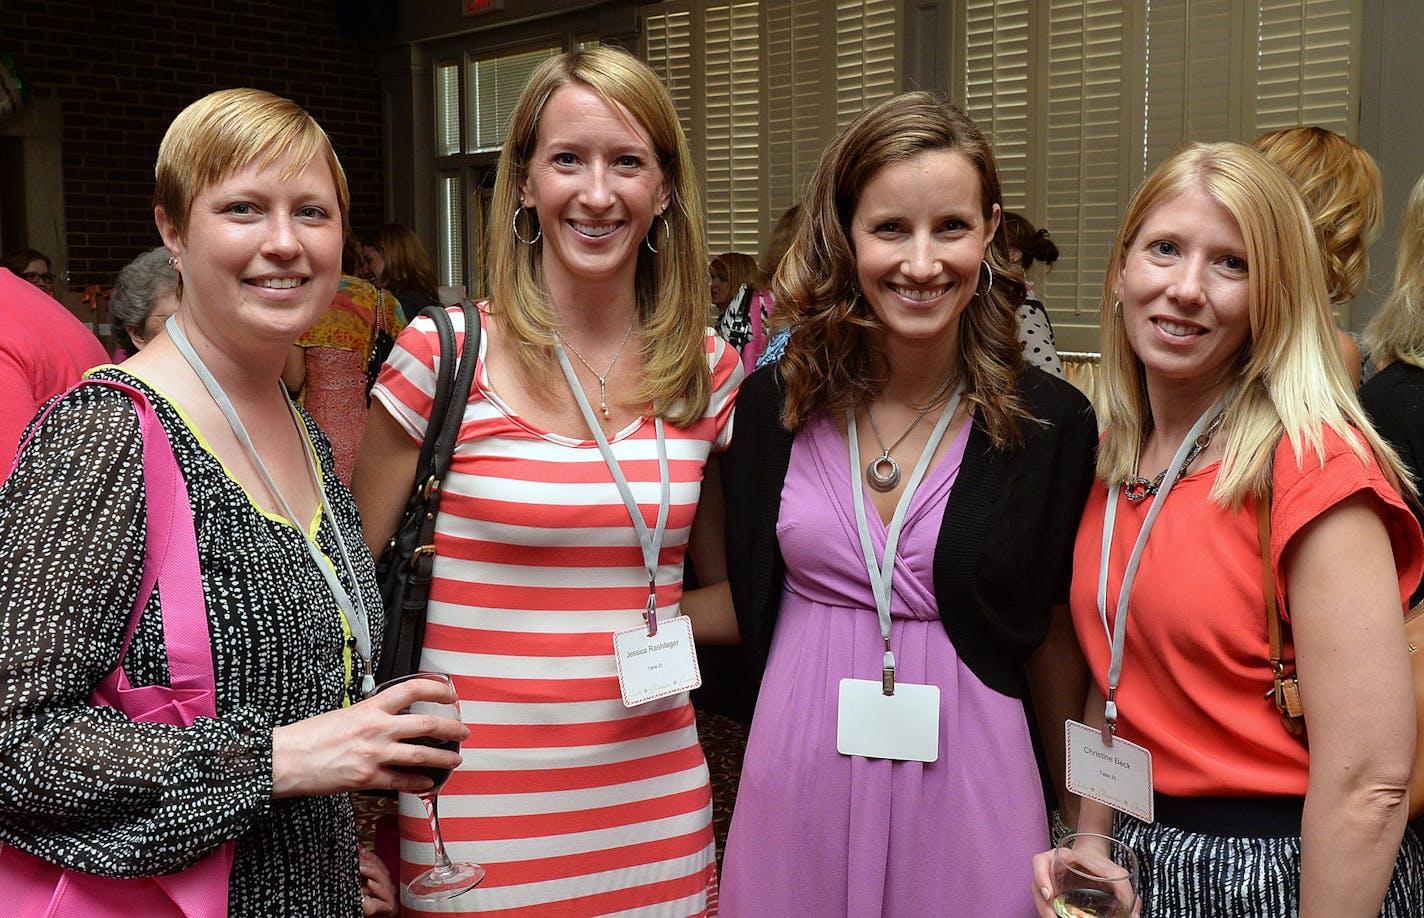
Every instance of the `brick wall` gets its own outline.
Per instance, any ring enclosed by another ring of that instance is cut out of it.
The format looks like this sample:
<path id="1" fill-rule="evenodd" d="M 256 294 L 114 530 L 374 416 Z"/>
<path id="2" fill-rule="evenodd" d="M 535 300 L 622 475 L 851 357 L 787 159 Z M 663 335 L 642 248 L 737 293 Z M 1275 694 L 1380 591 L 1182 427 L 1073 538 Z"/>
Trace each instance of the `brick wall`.
<path id="1" fill-rule="evenodd" d="M 69 273 L 72 285 L 111 284 L 118 269 L 139 252 L 160 242 L 152 217 L 153 164 L 161 137 L 173 117 L 190 102 L 212 90 L 246 85 L 268 90 L 299 102 L 325 127 L 347 172 L 351 191 L 353 224 L 360 232 L 382 221 L 382 123 L 375 48 L 367 42 L 346 36 L 336 14 L 343 0 L 143 2 L 139 0 L 6 0 L 0 35 L 0 49 L 14 55 L 39 97 L 57 100 L 62 105 L 64 204 Z"/>

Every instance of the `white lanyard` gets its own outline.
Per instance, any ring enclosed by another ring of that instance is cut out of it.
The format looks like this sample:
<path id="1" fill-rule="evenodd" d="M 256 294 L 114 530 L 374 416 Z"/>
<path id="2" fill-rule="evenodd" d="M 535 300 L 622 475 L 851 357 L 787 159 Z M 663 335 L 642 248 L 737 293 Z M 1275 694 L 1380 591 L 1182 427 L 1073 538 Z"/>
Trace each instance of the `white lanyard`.
<path id="1" fill-rule="evenodd" d="M 280 380 L 278 387 L 287 403 L 300 438 L 310 474 L 320 497 L 322 512 L 329 522 L 343 566 L 356 592 L 353 597 L 339 580 L 321 549 L 307 532 L 306 526 L 294 513 L 264 464 L 234 407 L 218 382 L 189 342 L 174 315 L 168 318 L 165 328 L 179 350 L 200 379 L 227 421 L 232 431 L 277 499 L 288 519 L 301 534 L 309 554 L 328 584 L 339 609 L 348 623 L 362 668 L 361 689 L 363 695 L 370 695 L 376 689 L 371 662 L 372 653 L 369 622 L 355 572 L 337 520 L 330 506 L 302 420 Z"/>
<path id="2" fill-rule="evenodd" d="M 659 464 L 660 486 L 659 507 L 655 529 L 650 532 L 639 506 L 584 393 L 562 345 L 555 341 L 555 352 L 577 403 L 608 467 L 628 511 L 642 550 L 648 581 L 648 597 L 644 614 L 649 637 L 657 635 L 657 607 L 656 584 L 660 555 L 670 508 L 670 476 L 662 417 L 655 417 L 656 450 Z"/>
<path id="3" fill-rule="evenodd" d="M 931 460 L 957 409 L 964 387 L 962 381 L 944 408 L 921 453 L 910 478 L 897 502 L 887 533 L 883 557 L 877 562 L 870 536 L 864 504 L 864 488 L 861 478 L 860 458 L 854 407 L 846 410 L 851 482 L 854 506 L 859 535 L 876 605 L 885 650 L 881 689 L 885 695 L 893 695 L 895 663 L 890 647 L 892 580 L 897 548 L 903 522 L 913 496 L 925 474 Z"/>
<path id="4" fill-rule="evenodd" d="M 1108 674 L 1108 693 L 1105 705 L 1105 719 L 1108 731 L 1103 740 L 1110 742 L 1109 735 L 1115 734 L 1118 714 L 1115 697 L 1123 662 L 1126 624 L 1130 598 L 1140 562 L 1151 531 L 1168 495 L 1175 484 L 1193 444 L 1226 403 L 1232 392 L 1228 391 L 1200 416 L 1177 449 L 1147 512 L 1131 553 L 1121 581 L 1113 626 L 1108 625 L 1106 601 L 1109 559 L 1121 486 L 1120 482 L 1110 489 L 1105 507 L 1097 600 L 1099 615 L 1111 644 L 1111 656 Z"/>

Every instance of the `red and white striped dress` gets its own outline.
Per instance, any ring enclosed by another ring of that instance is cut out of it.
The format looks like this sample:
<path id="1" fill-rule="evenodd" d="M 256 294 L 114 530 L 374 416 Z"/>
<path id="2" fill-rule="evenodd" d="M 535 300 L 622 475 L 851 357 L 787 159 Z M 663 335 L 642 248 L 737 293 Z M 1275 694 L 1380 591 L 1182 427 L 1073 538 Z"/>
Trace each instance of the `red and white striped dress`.
<path id="1" fill-rule="evenodd" d="M 489 873 L 479 888 L 445 904 L 404 914 L 693 916 L 715 914 L 717 893 L 709 776 L 686 693 L 628 708 L 621 704 L 611 634 L 638 625 L 647 595 L 647 577 L 635 529 L 597 445 L 537 430 L 508 409 L 489 386 L 482 356 L 442 500 L 435 542 L 437 551 L 422 666 L 453 674 L 470 734 L 464 745 L 464 763 L 440 794 L 441 826 L 451 859 L 481 862 Z M 730 439 L 733 397 L 742 373 L 736 352 L 708 331 L 707 354 L 715 391 L 705 415 L 688 429 L 664 425 L 671 480 L 671 503 L 657 584 L 661 617 L 673 615 L 681 593 L 684 554 L 708 456 Z M 438 335 L 423 318 L 401 335 L 373 393 L 413 438 L 423 438 L 433 396 Z M 654 423 L 641 418 L 609 440 L 651 530 L 656 522 L 659 486 Z M 419 800 L 401 795 L 402 881 L 434 863 L 428 827 Z M 458 337 L 463 340 L 462 315 L 451 310 Z"/>

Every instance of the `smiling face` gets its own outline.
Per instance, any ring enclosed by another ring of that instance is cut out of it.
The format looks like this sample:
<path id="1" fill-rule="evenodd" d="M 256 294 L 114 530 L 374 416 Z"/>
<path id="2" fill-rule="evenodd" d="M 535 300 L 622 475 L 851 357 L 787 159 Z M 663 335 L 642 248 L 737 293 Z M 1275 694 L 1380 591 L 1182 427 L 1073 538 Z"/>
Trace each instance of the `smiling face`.
<path id="1" fill-rule="evenodd" d="M 587 86 L 575 83 L 556 89 L 540 113 L 535 145 L 521 190 L 523 205 L 537 214 L 543 234 L 542 268 L 551 289 L 587 283 L 606 285 L 632 293 L 639 249 L 655 218 L 667 208 L 671 193 L 649 134 L 626 111 L 609 103 Z"/>
<path id="2" fill-rule="evenodd" d="M 1249 269 L 1243 235 L 1229 212 L 1196 184 L 1163 201 L 1148 213 L 1126 251 L 1118 285 L 1126 337 L 1144 368 L 1150 392 L 1185 391 L 1200 399 L 1217 394 L 1231 384 L 1250 333 L 1249 298 Z"/>
<path id="3" fill-rule="evenodd" d="M 884 167 L 865 184 L 852 217 L 849 236 L 855 252 L 858 281 L 868 303 L 886 328 L 887 344 L 900 342 L 949 354 L 955 351 L 959 320 L 980 282 L 981 263 L 1000 219 L 997 204 L 988 220 L 983 215 L 981 182 L 970 160 L 959 152 L 936 149 Z"/>
<path id="4" fill-rule="evenodd" d="M 198 190 L 189 209 L 185 237 L 181 239 L 172 220 L 158 207 L 157 219 L 166 247 L 176 256 L 182 277 L 184 313 L 213 333 L 290 343 L 312 325 L 332 301 L 339 281 L 343 231 L 335 184 L 325 159 L 315 158 L 300 174 L 284 177 L 290 158 L 283 157 L 263 167 L 260 156 L 254 163 Z"/>

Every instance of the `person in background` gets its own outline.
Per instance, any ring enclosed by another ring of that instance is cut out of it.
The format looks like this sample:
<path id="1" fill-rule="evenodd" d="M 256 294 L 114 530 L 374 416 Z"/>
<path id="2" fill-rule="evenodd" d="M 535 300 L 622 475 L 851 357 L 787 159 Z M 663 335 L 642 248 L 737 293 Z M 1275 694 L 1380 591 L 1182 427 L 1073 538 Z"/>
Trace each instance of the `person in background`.
<path id="1" fill-rule="evenodd" d="M 1261 135 L 1251 144 L 1284 170 L 1301 193 L 1322 253 L 1330 303 L 1335 310 L 1355 299 L 1368 274 L 1368 248 L 1378 234 L 1383 209 L 1381 176 L 1373 156 L 1338 133 L 1314 125 L 1277 130 Z M 1335 334 L 1346 372 L 1357 389 L 1367 374 L 1364 360 L 1355 337 L 1337 327 Z"/>
<path id="2" fill-rule="evenodd" d="M 364 272 L 360 275 L 362 279 L 378 287 L 382 287 L 385 268 L 385 261 L 383 253 L 378 245 L 370 242 L 363 242 L 361 249 L 366 267 Z"/>
<path id="3" fill-rule="evenodd" d="M 1424 176 L 1415 183 L 1399 225 L 1393 290 L 1365 329 L 1362 340 L 1378 372 L 1360 386 L 1359 397 L 1377 431 L 1396 451 L 1411 480 L 1418 483 L 1424 473 Z M 1409 601 L 1412 606 L 1424 600 L 1424 580 L 1415 586 Z M 1419 521 L 1424 526 L 1424 505 L 1414 502 L 1409 505 Z"/>
<path id="4" fill-rule="evenodd" d="M 336 295 L 320 319 L 298 339 L 282 373 L 283 383 L 327 435 L 331 443 L 339 478 L 350 485 L 366 423 L 371 387 L 398 334 L 406 327 L 396 297 L 359 277 L 367 268 L 359 239 L 348 230 L 342 252 L 342 272 Z"/>
<path id="5" fill-rule="evenodd" d="M 452 911 L 681 918 L 716 913 L 717 883 L 709 775 L 687 692 L 674 683 L 665 695 L 630 707 L 623 702 L 614 634 L 646 635 L 649 603 L 662 620 L 657 640 L 685 628 L 676 614 L 687 553 L 698 551 L 698 574 L 721 580 L 717 513 L 702 513 L 716 498 L 715 454 L 730 439 L 732 399 L 742 372 L 735 352 L 708 327 L 708 278 L 701 203 L 689 148 L 668 92 L 648 65 L 616 48 L 601 46 L 551 57 L 535 69 L 513 109 L 494 188 L 490 229 L 490 300 L 483 306 L 479 361 L 436 522 L 432 591 L 421 664 L 454 674 L 477 749 L 441 792 L 442 810 L 475 815 L 447 823 L 444 838 L 453 858 L 484 864 L 488 879 Z M 421 317 L 403 334 L 379 378 L 355 482 L 369 546 L 377 552 L 395 529 L 412 489 L 417 456 L 429 424 L 440 352 L 434 322 Z M 429 851 L 414 798 L 402 797 L 402 874 L 418 872 Z M 457 336 L 463 339 L 463 312 L 450 309 Z"/>
<path id="6" fill-rule="evenodd" d="M 379 286 L 393 292 L 399 301 L 406 321 L 411 321 L 426 307 L 439 304 L 435 271 L 430 258 L 415 232 L 407 226 L 391 223 L 383 226 L 379 232 L 376 246 L 383 260 L 383 268 L 379 273 Z"/>
<path id="7" fill-rule="evenodd" d="M 754 346 L 753 350 L 758 352 L 752 369 L 758 369 L 779 359 L 784 350 L 790 329 L 786 327 L 776 327 L 778 323 L 772 322 L 771 317 L 775 310 L 773 282 L 782 260 L 795 236 L 802 209 L 801 204 L 794 204 L 781 214 L 769 235 L 758 265 L 768 285 L 762 292 L 764 311 L 762 336 L 765 340 L 760 347 Z"/>
<path id="8" fill-rule="evenodd" d="M 305 111 L 288 100 L 252 88 L 213 92 L 182 110 L 163 137 L 156 164 L 155 221 L 180 278 L 178 314 L 127 363 L 95 374 L 140 390 L 153 407 L 172 446 L 190 500 L 215 670 L 217 715 L 186 727 L 130 720 L 115 709 L 90 705 L 91 692 L 117 661 L 146 564 L 143 444 L 132 400 L 110 387 L 85 386 L 65 397 L 38 428 L 0 494 L 0 840 L 7 846 L 71 869 L 115 877 L 154 876 L 182 869 L 229 841 L 236 841 L 227 905 L 234 916 L 395 914 L 392 880 L 375 857 L 357 846 L 350 791 L 371 788 L 424 791 L 432 782 L 413 768 L 455 768 L 459 753 L 405 741 L 418 737 L 457 742 L 469 732 L 453 719 L 400 715 L 415 700 L 450 700 L 437 684 L 419 679 L 364 700 L 383 622 L 374 571 L 351 495 L 332 472 L 331 450 L 319 428 L 290 404 L 278 377 L 292 342 L 325 311 L 336 289 L 349 200 L 343 172 L 325 133 Z M 122 662 L 135 687 L 167 681 L 162 589 L 150 595 Z"/>
<path id="9" fill-rule="evenodd" d="M 1096 423 L 1083 394 L 1022 360 L 1012 308 L 1024 291 L 995 236 L 1002 211 L 999 181 L 989 141 L 959 107 L 922 91 L 894 97 L 861 114 L 828 148 L 811 179 L 797 234 L 775 277 L 777 315 L 796 328 L 779 363 L 748 378 L 738 397 L 735 438 L 722 463 L 731 617 L 711 586 L 683 600 L 704 639 L 740 639 L 763 673 L 727 847 L 721 905 L 723 915 L 1033 915 L 1028 860 L 1048 839 L 1047 815 L 1025 702 L 1030 692 L 1053 763 L 1062 761 L 1063 718 L 1076 711 L 1087 681 L 1066 608 L 1072 538 L 1091 479 Z M 916 761 L 877 748 L 841 753 L 839 737 L 866 726 L 838 713 L 852 679 L 879 698 L 887 667 L 900 698 L 938 694 L 920 714 L 914 738 L 927 738 L 933 761 Z"/>
<path id="10" fill-rule="evenodd" d="M 1018 267 L 1025 277 L 1027 290 L 1025 300 L 1018 310 L 1019 338 L 1025 357 L 1029 362 L 1061 377 L 1063 373 L 1062 363 L 1057 353 L 1051 320 L 1042 302 L 1036 295 L 1030 272 L 1035 262 L 1041 263 L 1050 269 L 1059 256 L 1058 249 L 1046 229 L 1035 229 L 1027 219 L 1018 213 L 1005 211 L 1001 228 L 1010 262 Z"/>
<path id="11" fill-rule="evenodd" d="M 1072 617 L 1093 677 L 1079 740 L 1100 753 L 1099 729 L 1148 749 L 1155 821 L 1149 823 L 1083 799 L 1078 831 L 1116 836 L 1139 854 L 1142 918 L 1424 915 L 1424 849 L 1405 825 L 1414 743 L 1413 689 L 1401 609 L 1424 569 L 1424 540 L 1398 489 L 1414 493 L 1393 452 L 1370 427 L 1338 357 L 1321 252 L 1306 209 L 1288 177 L 1262 154 L 1240 143 L 1192 144 L 1160 165 L 1134 193 L 1112 246 L 1104 282 L 1099 409 L 1107 422 L 1098 453 L 1098 473 L 1073 550 Z M 1288 730 L 1272 698 L 1275 680 L 1267 638 L 1262 536 L 1274 595 L 1288 621 L 1284 668 L 1298 675 L 1308 737 Z M 1040 916 L 1051 917 L 1048 851 L 1034 859 Z"/>
<path id="12" fill-rule="evenodd" d="M 109 356 L 91 330 L 57 301 L 5 269 L 0 269 L 0 311 L 7 333 L 0 337 L 0 441 L 0 483 L 9 474 L 15 453 L 25 429 L 41 406 L 79 380 L 86 371 L 109 361 Z"/>
<path id="13" fill-rule="evenodd" d="M 756 361 L 746 352 L 761 324 L 761 303 L 756 293 L 765 286 L 765 279 L 760 273 L 756 260 L 750 255 L 732 252 L 719 255 L 711 261 L 710 268 L 712 301 L 718 315 L 716 323 L 718 333 L 742 355 L 744 367 L 749 370 Z"/>
<path id="14" fill-rule="evenodd" d="M 57 298 L 55 288 L 55 278 L 51 262 L 47 256 L 35 249 L 21 248 L 0 256 L 0 268 L 4 268 L 17 276 L 39 288 L 52 297 Z"/>
<path id="15" fill-rule="evenodd" d="M 109 301 L 111 330 L 116 343 L 114 362 L 121 362 L 136 353 L 149 341 L 160 334 L 166 320 L 178 310 L 177 286 L 179 278 L 171 262 L 172 255 L 161 245 L 139 255 L 120 271 Z"/>

